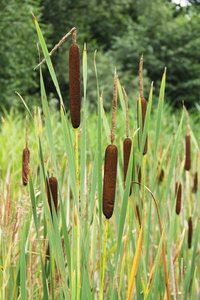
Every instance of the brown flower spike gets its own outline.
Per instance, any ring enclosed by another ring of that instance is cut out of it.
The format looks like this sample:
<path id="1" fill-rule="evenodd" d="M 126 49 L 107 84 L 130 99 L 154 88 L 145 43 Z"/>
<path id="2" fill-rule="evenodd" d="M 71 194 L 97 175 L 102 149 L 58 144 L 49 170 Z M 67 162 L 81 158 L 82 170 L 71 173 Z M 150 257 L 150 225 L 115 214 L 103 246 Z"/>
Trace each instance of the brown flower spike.
<path id="1" fill-rule="evenodd" d="M 58 205 L 58 185 L 56 177 L 50 177 L 48 181 L 47 179 L 47 192 L 48 202 L 50 209 L 51 215 L 52 217 L 52 209 L 51 200 L 51 196 L 52 193 L 52 197 L 55 208 L 56 213 L 57 215 Z M 50 190 L 51 192 L 51 194 L 50 195 Z"/>
<path id="2" fill-rule="evenodd" d="M 113 214 L 115 198 L 116 183 L 117 171 L 117 165 L 118 151 L 116 146 L 114 145 L 108 145 L 106 149 L 105 156 L 104 178 L 103 191 L 103 212 L 105 216 L 107 219 L 111 218 L 112 214 Z"/>
<path id="3" fill-rule="evenodd" d="M 70 48 L 69 57 L 69 77 L 70 97 L 70 106 L 71 118 L 72 126 L 77 129 L 80 125 L 80 119 L 81 99 L 81 95 L 80 74 L 80 57 L 79 48 L 77 44 L 73 44 Z"/>
<path id="4" fill-rule="evenodd" d="M 177 181 L 176 183 L 175 191 L 176 199 L 176 214 L 179 215 L 181 210 L 181 205 L 182 189 L 182 185 L 180 182 L 179 185 Z"/>

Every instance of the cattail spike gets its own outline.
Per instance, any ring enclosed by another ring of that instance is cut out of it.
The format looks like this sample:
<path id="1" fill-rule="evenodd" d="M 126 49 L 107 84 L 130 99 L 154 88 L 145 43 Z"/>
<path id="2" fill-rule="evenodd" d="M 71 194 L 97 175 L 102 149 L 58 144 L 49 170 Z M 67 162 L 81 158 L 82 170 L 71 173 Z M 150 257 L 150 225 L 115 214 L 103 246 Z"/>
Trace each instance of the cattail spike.
<path id="1" fill-rule="evenodd" d="M 115 198 L 116 183 L 117 171 L 117 167 L 118 151 L 116 146 L 114 145 L 110 145 L 106 148 L 105 157 L 104 176 L 103 193 L 103 213 L 107 219 L 111 218 L 112 214 L 113 214 Z"/>
<path id="2" fill-rule="evenodd" d="M 26 115 L 26 148 L 28 148 L 28 118 Z"/>
<path id="3" fill-rule="evenodd" d="M 116 68 L 115 70 L 114 80 L 113 93 L 113 107 L 112 116 L 111 133 L 111 145 L 114 142 L 115 138 L 115 130 L 116 116 L 117 100 L 117 79 Z"/>
<path id="4" fill-rule="evenodd" d="M 124 186 L 126 182 L 126 179 L 128 168 L 130 156 L 131 150 L 132 142 L 130 138 L 126 138 L 124 141 L 123 145 L 124 161 Z M 130 191 L 129 195 L 131 195 L 132 191 L 132 185 L 131 183 Z"/>
<path id="5" fill-rule="evenodd" d="M 125 90 L 123 87 L 123 92 L 125 100 L 126 108 L 126 136 L 128 139 L 129 135 L 129 125 L 128 110 L 128 106 L 127 95 Z"/>
<path id="6" fill-rule="evenodd" d="M 137 103 L 137 111 L 138 125 L 139 128 L 139 106 L 141 102 L 141 106 L 142 120 L 142 132 L 143 132 L 145 121 L 147 106 L 146 99 L 144 98 L 140 98 L 139 96 L 139 99 Z M 143 153 L 144 156 L 147 152 L 148 146 L 148 135 L 146 135 L 146 139 L 144 148 Z M 138 147 L 140 150 L 140 144 L 139 135 L 139 131 L 138 133 Z"/>
<path id="7" fill-rule="evenodd" d="M 49 208 L 50 206 L 51 215 L 52 217 L 52 210 L 51 199 L 51 195 L 52 195 L 53 202 L 55 207 L 56 214 L 57 214 L 58 206 L 58 183 L 56 177 L 49 177 L 51 178 L 47 179 L 47 193 Z M 51 190 L 51 193 L 50 192 Z"/>
<path id="8" fill-rule="evenodd" d="M 142 73 L 143 69 L 143 53 L 141 56 L 139 67 L 139 78 L 140 92 L 140 96 L 141 98 L 145 97 L 143 95 L 143 77 Z"/>
<path id="9" fill-rule="evenodd" d="M 176 201 L 176 214 L 179 215 L 181 210 L 181 205 L 182 189 L 182 184 L 177 182 L 176 183 L 175 191 Z"/>
<path id="10" fill-rule="evenodd" d="M 30 152 L 28 148 L 28 119 L 26 116 L 26 146 L 24 150 L 23 149 L 22 164 L 22 178 L 23 184 L 25 187 L 28 183 L 29 166 L 30 156 Z"/>
<path id="11" fill-rule="evenodd" d="M 76 38 L 77 36 L 77 30 L 75 29 L 72 34 L 72 40 L 73 44 L 76 44 L 77 40 Z"/>
<path id="12" fill-rule="evenodd" d="M 192 238 L 193 228 L 192 217 L 190 217 L 188 223 L 188 248 L 190 249 L 192 245 Z"/>
<path id="13" fill-rule="evenodd" d="M 185 138 L 185 157 L 186 155 L 185 164 L 185 170 L 189 171 L 191 167 L 191 160 L 190 145 L 190 136 L 188 133 Z"/>
<path id="14" fill-rule="evenodd" d="M 192 191 L 192 193 L 197 193 L 198 183 L 198 173 L 196 172 L 194 176 L 193 186 Z"/>
<path id="15" fill-rule="evenodd" d="M 80 119 L 81 99 L 81 94 L 80 73 L 80 56 L 79 49 L 78 45 L 74 43 L 70 48 L 69 59 L 69 76 L 70 96 L 70 106 L 71 118 L 72 126 L 77 129 L 80 125 Z"/>

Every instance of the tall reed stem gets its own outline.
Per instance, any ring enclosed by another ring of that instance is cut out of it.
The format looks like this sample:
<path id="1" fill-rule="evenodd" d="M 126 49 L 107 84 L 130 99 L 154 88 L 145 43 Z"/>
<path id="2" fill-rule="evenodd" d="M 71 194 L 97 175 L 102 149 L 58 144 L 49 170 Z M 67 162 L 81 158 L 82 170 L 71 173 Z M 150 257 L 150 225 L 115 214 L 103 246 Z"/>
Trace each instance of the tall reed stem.
<path id="1" fill-rule="evenodd" d="M 75 209 L 77 217 L 76 237 L 77 256 L 77 300 L 81 299 L 80 298 L 80 243 L 79 239 L 80 235 L 80 228 L 79 211 L 79 206 Z M 75 155 L 76 173 L 76 185 L 77 189 L 78 205 L 79 203 L 79 179 L 78 162 L 78 128 L 76 128 L 75 131 Z"/>
<path id="2" fill-rule="evenodd" d="M 129 283 L 130 275 L 130 268 L 131 264 L 130 249 L 130 236 L 128 231 L 128 238 L 127 236 L 128 241 L 127 242 L 128 246 L 127 253 L 127 269 L 128 281 Z M 130 231 L 130 196 L 128 200 L 127 211 L 127 222 L 128 228 Z"/>
<path id="3" fill-rule="evenodd" d="M 100 295 L 99 299 L 102 300 L 103 298 L 104 282 L 105 267 L 106 255 L 106 251 L 107 239 L 108 229 L 109 219 L 106 218 L 105 230 L 104 241 L 103 257 L 102 268 L 102 273 L 101 284 Z"/>

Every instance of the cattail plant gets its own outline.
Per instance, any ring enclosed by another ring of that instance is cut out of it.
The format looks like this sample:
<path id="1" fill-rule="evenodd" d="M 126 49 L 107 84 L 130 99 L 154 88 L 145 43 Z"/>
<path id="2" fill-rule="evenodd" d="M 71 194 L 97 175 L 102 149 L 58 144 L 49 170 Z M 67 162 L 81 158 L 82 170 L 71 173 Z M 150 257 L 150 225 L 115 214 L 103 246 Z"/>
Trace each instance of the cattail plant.
<path id="1" fill-rule="evenodd" d="M 53 215 L 52 212 L 51 196 L 52 194 L 52 198 L 54 205 L 56 213 L 57 215 L 58 207 L 58 183 L 56 177 L 49 177 L 51 178 L 47 179 L 47 193 L 48 203 L 50 208 L 51 216 Z"/>
<path id="2" fill-rule="evenodd" d="M 188 223 L 188 248 L 190 249 L 192 245 L 192 240 L 193 226 L 192 217 L 190 217 Z"/>
<path id="3" fill-rule="evenodd" d="M 124 184 L 125 186 L 126 179 L 128 168 L 130 155 L 131 151 L 132 141 L 129 137 L 129 129 L 128 112 L 128 108 L 127 95 L 124 88 L 123 87 L 123 91 L 126 105 L 126 139 L 124 141 L 123 145 L 124 163 Z M 131 184 L 130 191 L 129 195 L 131 195 L 132 190 L 132 186 Z"/>
<path id="4" fill-rule="evenodd" d="M 111 145 L 108 145 L 105 152 L 105 162 L 104 173 L 103 194 L 103 212 L 106 218 L 108 219 L 112 216 L 114 208 L 115 195 L 116 183 L 117 169 L 117 165 L 118 151 L 116 145 L 112 145 L 115 139 L 115 127 L 116 117 L 117 95 L 117 76 L 115 71 L 114 83 L 113 96 L 113 109 L 112 118 L 111 139 Z"/>
<path id="5" fill-rule="evenodd" d="M 81 96 L 80 75 L 80 57 L 79 48 L 77 44 L 76 43 L 76 29 L 73 33 L 73 43 L 70 48 L 69 57 L 69 77 L 70 97 L 70 109 L 72 126 L 77 129 L 80 125 L 80 116 L 81 100 Z"/>
<path id="6" fill-rule="evenodd" d="M 193 185 L 192 191 L 193 193 L 197 193 L 198 185 L 198 173 L 196 172 L 194 176 Z"/>
<path id="7" fill-rule="evenodd" d="M 182 184 L 177 182 L 176 183 L 175 189 L 176 203 L 176 214 L 179 215 L 181 210 L 181 205 L 182 189 Z"/>
<path id="8" fill-rule="evenodd" d="M 70 97 L 70 109 L 72 126 L 74 127 L 75 131 L 75 151 L 76 173 L 76 179 L 77 195 L 79 195 L 79 182 L 78 159 L 78 128 L 80 125 L 80 117 L 81 101 L 81 97 L 80 74 L 80 57 L 79 48 L 76 42 L 76 29 L 72 35 L 72 39 L 73 43 L 70 48 L 69 57 L 69 75 Z M 80 298 L 80 246 L 79 242 L 80 230 L 81 230 L 79 222 L 79 215 L 77 218 L 78 212 L 78 206 L 74 213 L 74 220 L 78 220 L 75 224 L 76 230 L 76 244 L 77 266 L 77 299 L 79 300 Z"/>
<path id="9" fill-rule="evenodd" d="M 143 78 L 142 74 L 143 64 L 143 54 L 141 57 L 139 68 L 140 86 L 140 96 L 138 101 L 137 102 L 137 109 L 138 125 L 139 128 L 139 117 L 140 119 L 139 112 L 140 111 L 139 108 L 141 104 L 142 123 L 142 134 L 143 132 L 144 126 L 146 113 L 147 107 L 146 99 L 144 98 L 143 91 Z M 143 154 L 144 156 L 147 152 L 148 146 L 148 135 L 146 135 L 145 145 L 144 147 Z M 138 131 L 138 146 L 140 150 L 140 135 L 141 135 Z"/>
<path id="10" fill-rule="evenodd" d="M 29 166 L 30 156 L 30 152 L 28 148 L 28 120 L 26 116 L 26 146 L 23 151 L 22 162 L 22 178 L 23 184 L 25 187 L 28 183 Z"/>
<path id="11" fill-rule="evenodd" d="M 46 179 L 47 187 L 47 194 L 48 202 L 51 214 L 52 220 L 53 218 L 52 207 L 51 196 L 52 194 L 52 198 L 54 205 L 56 213 L 57 215 L 58 207 L 58 183 L 56 177 L 50 177 L 48 180 L 48 178 Z M 51 257 L 50 256 L 50 250 L 48 245 L 47 252 L 47 258 Z"/>
<path id="12" fill-rule="evenodd" d="M 185 158 L 186 156 L 185 163 L 185 170 L 188 171 L 190 170 L 191 166 L 191 153 L 190 149 L 191 151 L 190 146 L 190 136 L 188 132 L 187 135 L 185 137 Z"/>
<path id="13" fill-rule="evenodd" d="M 115 139 L 115 128 L 116 118 L 117 96 L 117 75 L 115 70 L 114 80 L 113 95 L 113 109 L 112 113 L 111 136 L 111 144 L 107 146 L 105 153 L 104 177 L 103 188 L 103 213 L 106 218 L 106 222 L 104 240 L 103 258 L 102 269 L 101 285 L 100 294 L 100 299 L 103 299 L 104 281 L 105 264 L 106 256 L 107 232 L 108 234 L 108 222 L 111 217 L 113 213 L 114 208 L 115 196 L 116 185 L 117 169 L 118 149 L 113 143 Z"/>

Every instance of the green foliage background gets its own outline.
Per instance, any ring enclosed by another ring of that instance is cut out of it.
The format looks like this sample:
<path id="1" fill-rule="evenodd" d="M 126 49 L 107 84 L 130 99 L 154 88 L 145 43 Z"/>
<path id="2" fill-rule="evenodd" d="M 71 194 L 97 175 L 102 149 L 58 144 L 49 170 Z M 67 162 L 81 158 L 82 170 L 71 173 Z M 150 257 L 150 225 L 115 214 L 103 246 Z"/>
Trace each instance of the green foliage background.
<path id="1" fill-rule="evenodd" d="M 57 42 L 73 27 L 77 28 L 80 51 L 82 52 L 84 42 L 87 42 L 89 72 L 88 77 L 88 98 L 91 110 L 96 107 L 95 78 L 93 63 L 94 52 L 97 48 L 97 60 L 98 70 L 101 70 L 99 75 L 100 89 L 104 91 L 104 96 L 109 99 L 112 97 L 112 80 L 115 67 L 123 85 L 131 99 L 137 99 L 139 94 L 138 73 L 139 60 L 142 53 L 144 54 L 144 83 L 145 97 L 147 98 L 150 85 L 154 80 L 155 94 L 159 94 L 160 75 L 167 66 L 167 79 L 166 100 L 176 106 L 181 106 L 183 99 L 188 108 L 199 102 L 200 72 L 200 55 L 199 51 L 200 41 L 199 33 L 200 15 L 200 1 L 189 1 L 185 8 L 170 1 L 164 0 L 147 1 L 115 0 L 106 1 L 102 0 L 79 0 L 75 1 L 31 0 L 1 0 L 0 7 L 0 104 L 8 109 L 12 106 L 24 109 L 15 93 L 16 90 L 25 98 L 30 107 L 40 103 L 37 77 L 37 71 L 32 70 L 38 62 L 37 38 L 32 18 L 31 11 L 35 14 L 43 30 L 50 51 Z M 70 37 L 52 57 L 66 107 L 68 107 L 69 99 L 68 66 L 68 54 L 71 43 Z M 56 99 L 56 94 L 50 78 L 45 75 L 48 99 Z M 105 110 L 109 107 L 105 102 Z"/>

